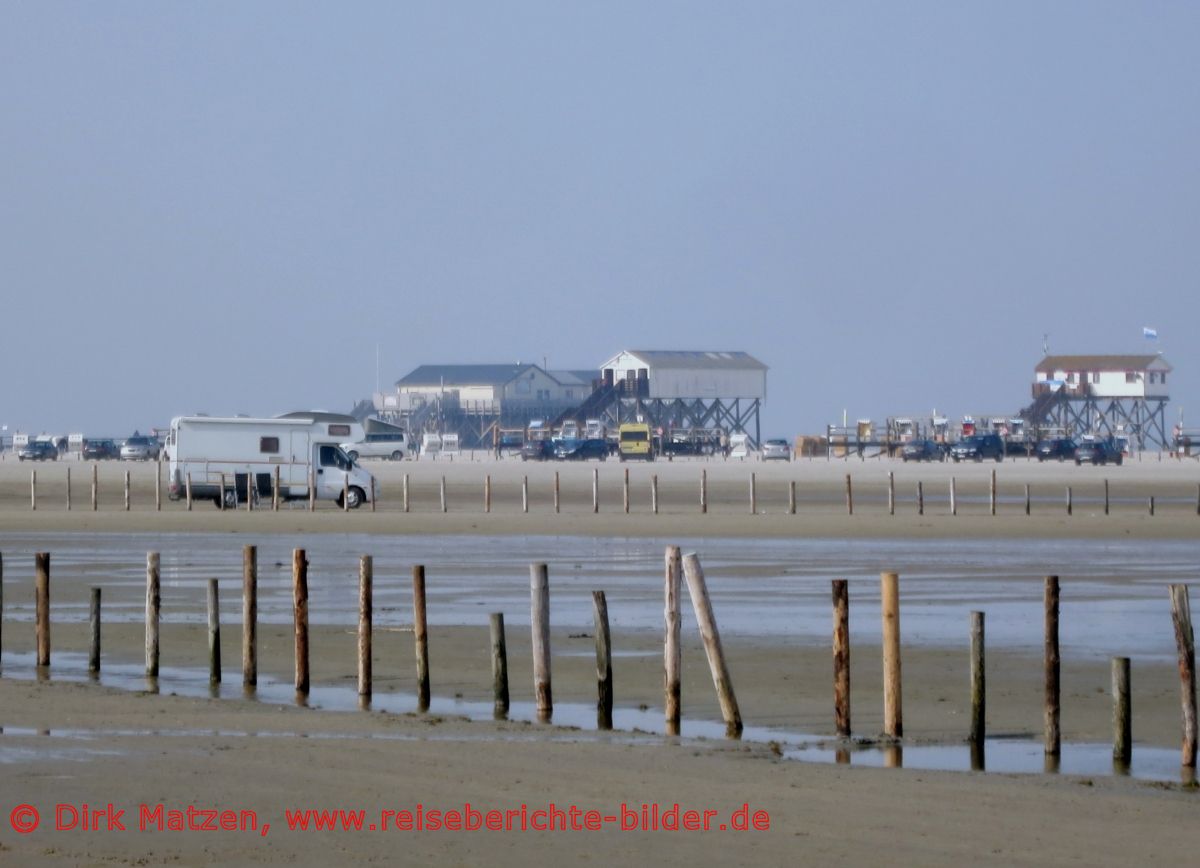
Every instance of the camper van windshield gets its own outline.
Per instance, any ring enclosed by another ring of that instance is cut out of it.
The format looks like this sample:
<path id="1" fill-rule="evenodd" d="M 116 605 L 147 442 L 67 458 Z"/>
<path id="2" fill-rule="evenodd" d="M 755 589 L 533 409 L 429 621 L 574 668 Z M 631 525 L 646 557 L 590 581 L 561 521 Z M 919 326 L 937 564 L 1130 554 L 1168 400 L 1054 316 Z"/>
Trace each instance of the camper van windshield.
<path id="1" fill-rule="evenodd" d="M 321 445 L 319 457 L 321 466 L 335 466 L 340 469 L 347 470 L 351 469 L 352 463 L 346 454 L 337 445 Z"/>

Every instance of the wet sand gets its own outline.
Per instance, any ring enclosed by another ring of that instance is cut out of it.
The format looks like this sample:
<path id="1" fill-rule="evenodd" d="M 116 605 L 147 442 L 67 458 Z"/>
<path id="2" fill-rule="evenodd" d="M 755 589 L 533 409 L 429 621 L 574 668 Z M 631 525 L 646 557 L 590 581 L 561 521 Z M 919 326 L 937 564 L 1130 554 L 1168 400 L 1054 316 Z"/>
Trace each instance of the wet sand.
<path id="1" fill-rule="evenodd" d="M 416 685 L 411 635 L 404 610 L 375 632 L 376 711 L 334 711 L 353 692 L 355 636 L 345 625 L 317 625 L 312 638 L 313 681 L 325 710 L 240 698 L 238 623 L 223 624 L 225 699 L 170 695 L 192 690 L 167 671 L 204 672 L 206 639 L 199 623 L 163 623 L 163 675 L 154 694 L 74 681 L 88 638 L 82 620 L 53 625 L 56 662 L 46 683 L 31 680 L 32 623 L 4 621 L 5 676 L 0 679 L 0 762 L 0 853 L 14 864 L 305 864 L 395 861 L 514 865 L 593 858 L 616 864 L 688 860 L 703 864 L 864 864 L 885 848 L 891 861 L 913 865 L 1119 863 L 1192 857 L 1196 793 L 1175 783 L 1107 776 L 973 774 L 804 764 L 780 757 L 797 739 L 833 737 L 829 650 L 808 641 L 737 630 L 724 638 L 746 723 L 780 732 L 779 743 L 689 737 L 689 722 L 720 720 L 707 665 L 685 600 L 684 740 L 637 733 L 597 734 L 577 712 L 595 700 L 591 630 L 554 624 L 554 698 L 565 709 L 554 725 L 460 720 L 453 703 L 489 703 L 491 676 L 485 627 L 433 625 L 429 634 L 435 714 L 383 713 L 389 696 L 411 697 Z M 81 468 L 68 514 L 60 465 L 37 466 L 42 502 L 29 511 L 28 465 L 0 462 L 0 528 L 12 535 L 84 531 L 231 532 L 248 541 L 272 533 L 448 533 L 743 538 L 801 536 L 1019 541 L 1026 538 L 1194 539 L 1197 467 L 1169 462 L 1101 468 L 1028 464 L 910 466 L 898 462 L 676 463 L 629 466 L 635 498 L 629 517 L 622 513 L 622 465 L 563 466 L 483 461 L 377 463 L 384 495 L 377 511 L 221 513 L 208 504 L 188 513 L 175 502 L 153 511 L 153 465 L 135 466 L 133 510 L 123 512 L 120 465 L 102 466 L 102 510 L 91 514 Z M 619 832 L 288 832 L 285 808 L 454 808 L 466 800 L 485 809 L 570 803 L 612 814 L 620 803 L 656 802 L 731 812 L 746 802 L 771 814 L 770 831 L 689 833 Z M 273 827 L 265 838 L 248 832 L 11 832 L 9 813 L 17 803 L 33 804 L 47 822 L 57 802 L 135 807 L 142 802 L 254 810 Z M 968 720 L 967 651 L 914 643 L 903 652 L 906 743 L 962 744 Z M 991 736 L 1037 740 L 1041 730 L 1041 659 L 1035 650 L 999 647 L 988 654 L 988 728 Z M 1105 659 L 1064 657 L 1063 734 L 1065 745 L 1110 739 L 1109 667 Z M 1133 667 L 1134 748 L 1178 748 L 1180 687 L 1173 664 L 1153 660 Z M 661 713 L 661 639 L 653 630 L 614 631 L 617 706 Z M 878 643 L 856 642 L 852 652 L 852 713 L 855 733 L 873 738 L 882 726 Z M 290 624 L 260 626 L 260 671 L 265 681 L 290 682 L 292 643 Z M 142 626 L 128 621 L 104 624 L 105 666 L 136 671 L 142 655 Z M 513 701 L 532 699 L 529 628 L 513 624 L 507 633 Z M 999 471 L 1000 515 L 989 515 L 987 488 L 991 469 Z M 700 468 L 708 469 L 710 511 L 698 515 Z M 6 580 L 5 607 L 22 606 L 29 591 Z M 555 516 L 550 495 L 555 469 L 562 475 L 563 512 Z M 601 471 L 601 513 L 591 513 L 591 469 Z M 919 478 L 926 489 L 926 516 L 917 516 L 910 492 Z M 660 475 L 660 515 L 649 511 L 650 473 Z M 483 514 L 482 478 L 493 474 L 493 513 Z M 855 515 L 845 514 L 844 475 L 855 479 Z M 755 472 L 761 514 L 749 515 L 749 473 Z M 897 481 L 897 516 L 887 510 L 887 471 Z M 952 474 L 962 500 L 954 517 L 945 497 Z M 787 514 L 787 482 L 799 484 L 797 516 Z M 530 514 L 521 513 L 520 484 L 530 476 Z M 1034 516 L 1024 516 L 1023 485 L 1034 486 Z M 402 512 L 402 474 L 410 474 L 410 513 Z M 439 484 L 446 475 L 450 510 L 440 513 Z M 1066 517 L 1061 492 L 1073 486 L 1074 514 Z M 1111 515 L 1102 515 L 1104 478 L 1110 479 Z M 1153 518 L 1144 501 L 1156 496 Z"/>

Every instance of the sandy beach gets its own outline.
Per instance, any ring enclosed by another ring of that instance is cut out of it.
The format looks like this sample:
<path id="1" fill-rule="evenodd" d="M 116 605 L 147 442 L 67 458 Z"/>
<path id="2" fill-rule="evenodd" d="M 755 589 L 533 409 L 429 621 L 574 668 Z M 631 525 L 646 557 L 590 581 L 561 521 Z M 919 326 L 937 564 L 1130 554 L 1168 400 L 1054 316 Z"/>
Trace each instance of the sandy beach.
<path id="1" fill-rule="evenodd" d="M 415 681 L 410 611 L 404 598 L 377 618 L 374 646 L 375 698 L 369 710 L 354 708 L 355 634 L 350 623 L 314 624 L 312 638 L 313 692 L 305 709 L 291 695 L 291 623 L 260 625 L 260 690 L 252 697 L 241 692 L 237 598 L 223 597 L 224 682 L 216 697 L 208 694 L 202 604 L 162 624 L 163 675 L 153 684 L 140 677 L 144 628 L 135 618 L 104 622 L 104 674 L 92 684 L 83 672 L 88 636 L 82 610 L 89 585 L 112 582 L 104 601 L 116 612 L 138 602 L 136 564 L 114 581 L 107 561 L 70 554 L 54 584 L 54 657 L 47 679 L 36 678 L 29 569 L 30 552 L 93 534 L 170 542 L 180 534 L 208 534 L 235 555 L 243 544 L 289 535 L 476 535 L 521 541 L 542 538 L 772 540 L 898 540 L 914 545 L 973 546 L 963 569 L 963 597 L 984 610 L 1006 601 L 969 588 L 990 573 L 977 550 L 1010 551 L 1025 540 L 1169 543 L 1182 576 L 1196 529 L 1197 465 L 1155 460 L 1104 468 L 1017 461 L 979 465 L 908 465 L 888 461 L 677 462 L 630 466 L 631 513 L 623 512 L 623 464 L 558 465 L 470 459 L 373 464 L 383 492 L 376 510 L 218 512 L 211 504 L 154 503 L 154 465 L 101 464 L 99 510 L 90 511 L 88 466 L 72 465 L 72 509 L 66 510 L 65 462 L 35 467 L 0 461 L 0 533 L 4 540 L 4 671 L 0 683 L 0 852 L 14 864 L 304 864 L 396 861 L 513 865 L 588 858 L 619 864 L 687 860 L 703 864 L 863 864 L 887 849 L 891 861 L 912 864 L 1117 864 L 1194 856 L 1195 792 L 1172 767 L 1151 779 L 1109 773 L 1012 774 L 1002 758 L 1004 743 L 1034 743 L 1042 737 L 1041 649 L 999 643 L 988 656 L 988 728 L 995 752 L 985 773 L 912 767 L 925 746 L 964 752 L 968 707 L 966 645 L 949 647 L 914 636 L 904 647 L 905 768 L 881 768 L 881 751 L 865 743 L 844 764 L 801 762 L 797 753 L 835 750 L 829 647 L 820 638 L 768 634 L 733 622 L 724 642 L 749 734 L 739 742 L 712 735 L 721 718 L 689 603 L 684 602 L 684 735 L 676 740 L 652 731 L 662 714 L 661 631 L 617 624 L 613 636 L 616 703 L 635 723 L 608 735 L 594 730 L 595 668 L 592 631 L 562 616 L 553 621 L 555 719 L 549 726 L 524 720 L 532 695 L 529 628 L 516 617 L 508 632 L 513 719 L 492 722 L 485 589 L 476 621 L 430 626 L 433 711 L 411 712 Z M 381 831 L 384 810 L 461 809 L 466 802 L 484 811 L 573 805 L 620 818 L 620 805 L 710 809 L 730 827 L 744 805 L 769 817 L 769 829 L 663 833 L 605 826 L 601 831 Z M 1063 749 L 1111 740 L 1110 667 L 1105 657 L 1063 655 Z M 1179 683 L 1175 666 L 1161 655 L 1133 666 L 1134 754 L 1179 751 Z M 851 657 L 853 732 L 870 742 L 883 730 L 878 638 L 855 641 Z M 254 831 L 137 831 L 139 805 L 256 812 Z M 56 805 L 124 808 L 126 830 L 54 830 Z M 364 831 L 289 830 L 287 811 L 306 808 L 364 810 Z M 1090 602 L 1152 577 L 1109 576 L 1088 590 Z M 12 812 L 22 804 L 37 808 L 40 827 L 17 835 Z M 750 595 L 759 569 L 722 554 Z M 1039 574 L 1015 578 L 1018 599 L 1037 601 Z M 700 470 L 708 479 L 708 512 L 699 513 Z M 38 508 L 30 509 L 30 469 L 38 471 Z M 600 509 L 592 512 L 592 470 L 599 470 Z M 123 509 L 123 473 L 131 470 L 131 509 Z M 659 513 L 651 512 L 651 475 L 659 476 Z M 990 515 L 991 471 L 997 471 L 997 515 Z M 492 511 L 484 513 L 483 484 L 492 475 Z M 845 502 L 845 474 L 853 478 L 853 516 Z M 895 515 L 888 505 L 888 472 L 896 482 Z M 750 514 L 750 473 L 754 473 L 758 514 Z M 560 476 L 560 513 L 553 509 L 554 472 Z M 797 513 L 788 511 L 790 482 L 797 483 Z M 916 482 L 925 493 L 925 515 L 917 515 Z M 529 513 L 522 510 L 521 485 L 529 479 Z M 409 476 L 409 512 L 402 507 L 404 474 Z M 1031 516 L 1024 515 L 1024 486 L 1031 486 Z M 441 512 L 441 478 L 446 477 L 447 512 Z M 950 477 L 959 502 L 951 515 Z"/>

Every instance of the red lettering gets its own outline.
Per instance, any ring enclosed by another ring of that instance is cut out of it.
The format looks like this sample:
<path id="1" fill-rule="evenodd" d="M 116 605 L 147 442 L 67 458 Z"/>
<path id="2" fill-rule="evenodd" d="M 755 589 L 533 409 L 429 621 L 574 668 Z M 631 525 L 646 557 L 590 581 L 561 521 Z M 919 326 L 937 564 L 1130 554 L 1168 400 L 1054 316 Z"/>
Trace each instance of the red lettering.
<path id="1" fill-rule="evenodd" d="M 754 813 L 752 822 L 755 830 L 764 831 L 768 831 L 770 827 L 770 820 L 769 813 L 763 810 L 759 810 Z"/>
<path id="2" fill-rule="evenodd" d="M 700 812 L 695 810 L 688 810 L 683 812 L 682 819 L 682 826 L 685 831 L 699 831 L 701 828 L 701 823 Z"/>

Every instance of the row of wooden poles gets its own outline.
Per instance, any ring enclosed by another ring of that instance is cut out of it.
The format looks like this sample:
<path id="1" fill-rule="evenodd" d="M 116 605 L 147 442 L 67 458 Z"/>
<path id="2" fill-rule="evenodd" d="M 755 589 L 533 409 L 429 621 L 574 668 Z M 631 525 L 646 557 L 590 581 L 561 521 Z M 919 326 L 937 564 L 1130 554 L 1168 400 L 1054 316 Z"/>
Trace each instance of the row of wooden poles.
<path id="1" fill-rule="evenodd" d="M 272 481 L 271 509 L 278 512 L 281 502 L 280 470 L 275 466 Z M 709 505 L 707 471 L 701 470 L 699 512 L 707 514 Z M 989 513 L 997 515 L 998 491 L 996 470 L 991 471 L 989 489 Z M 752 472 L 749 478 L 749 507 L 751 514 L 758 514 L 758 487 L 756 474 Z M 887 493 L 888 513 L 895 516 L 897 500 L 894 473 L 889 471 Z M 599 514 L 601 501 L 598 469 L 592 469 L 592 511 Z M 852 475 L 845 474 L 845 503 L 848 516 L 854 514 L 854 489 Z M 92 464 L 90 509 L 98 510 L 99 492 L 97 466 Z M 951 514 L 957 516 L 959 503 L 957 479 L 952 476 L 949 483 L 949 506 Z M 631 512 L 631 487 L 628 467 L 623 473 L 623 512 Z M 659 513 L 659 490 L 657 473 L 650 479 L 650 504 L 652 513 Z M 555 514 L 561 512 L 561 490 L 559 472 L 555 471 L 553 486 L 553 507 Z M 485 476 L 483 501 L 485 513 L 490 513 L 492 505 L 492 479 L 490 474 Z M 793 480 L 788 483 L 788 515 L 797 512 L 797 483 Z M 409 474 L 404 474 L 402 482 L 402 503 L 404 512 L 411 512 Z M 521 486 L 522 511 L 528 514 L 530 505 L 529 476 L 523 476 Z M 155 509 L 162 511 L 161 460 L 156 467 Z M 923 482 L 918 481 L 916 487 L 916 504 L 918 515 L 925 515 L 925 491 Z M 446 478 L 441 475 L 439 489 L 440 509 L 444 514 L 449 508 Z M 124 472 L 124 510 L 131 509 L 131 483 L 129 470 Z M 1103 512 L 1110 515 L 1111 504 L 1109 479 L 1103 479 Z M 1065 513 L 1072 516 L 1074 509 L 1074 495 L 1072 486 L 1065 486 Z M 31 474 L 30 486 L 31 508 L 37 510 L 37 473 L 35 469 Z M 1030 484 L 1024 484 L 1024 515 L 1032 515 L 1032 493 Z M 185 503 L 189 512 L 193 507 L 191 473 L 185 478 Z M 66 509 L 72 509 L 71 472 L 69 466 L 66 470 Z M 316 509 L 315 486 L 310 472 L 308 507 L 311 512 Z M 228 488 L 225 474 L 221 474 L 219 503 L 224 510 L 224 495 Z M 368 499 L 372 513 L 376 508 L 375 481 L 373 476 Z M 349 481 L 343 487 L 342 509 L 349 510 Z M 1155 515 L 1155 496 L 1147 497 L 1147 514 Z M 250 512 L 255 509 L 254 496 L 247 496 L 245 509 Z M 1200 516 L 1200 484 L 1197 485 L 1196 514 Z"/>
<path id="2" fill-rule="evenodd" d="M 679 734 L 681 716 L 681 579 L 685 577 L 726 728 L 731 737 L 741 733 L 743 724 L 701 564 L 696 553 L 682 556 L 678 546 L 667 546 L 665 558 L 664 708 L 667 733 Z M 881 575 L 881 593 L 884 735 L 897 740 L 904 736 L 902 707 L 899 574 L 887 571 Z M 1169 588 L 1181 683 L 1182 735 L 1181 766 L 1196 767 L 1197 729 L 1195 654 L 1187 585 L 1173 584 Z M 1044 582 L 1044 749 L 1047 756 L 1057 758 L 1061 751 L 1060 714 L 1059 577 L 1047 576 Z M 549 720 L 552 714 L 549 573 L 546 563 L 531 564 L 531 629 L 535 707 L 540 720 Z M 849 609 L 848 580 L 832 580 L 834 724 L 839 737 L 851 737 Z M 310 690 L 308 624 L 308 559 L 304 549 L 294 549 L 292 563 L 294 631 L 294 687 L 305 696 Z M 970 745 L 981 751 L 986 735 L 985 613 L 976 611 L 970 614 Z M 257 546 L 247 545 L 243 549 L 242 664 L 244 685 L 257 685 Z M 598 726 L 612 728 L 613 686 L 610 631 L 604 590 L 593 591 L 598 697 Z M 364 698 L 372 694 L 372 615 L 373 559 L 366 554 L 360 558 L 357 663 L 358 694 Z M 1130 658 L 1112 658 L 1113 759 L 1128 765 L 1132 751 Z M 418 708 L 427 710 L 431 699 L 424 565 L 412 569 L 413 608 Z M 145 673 L 156 678 L 159 671 L 160 569 L 158 552 L 146 554 Z M 50 553 L 35 554 L 36 659 L 38 667 L 50 666 Z M 508 667 L 503 612 L 490 614 L 490 628 L 494 705 L 498 716 L 509 711 Z M 212 578 L 207 585 L 208 642 L 210 681 L 221 682 L 221 664 L 218 579 Z M 91 588 L 89 672 L 100 672 L 100 587 Z M 0 617 L 4 608 L 0 582 Z"/>

